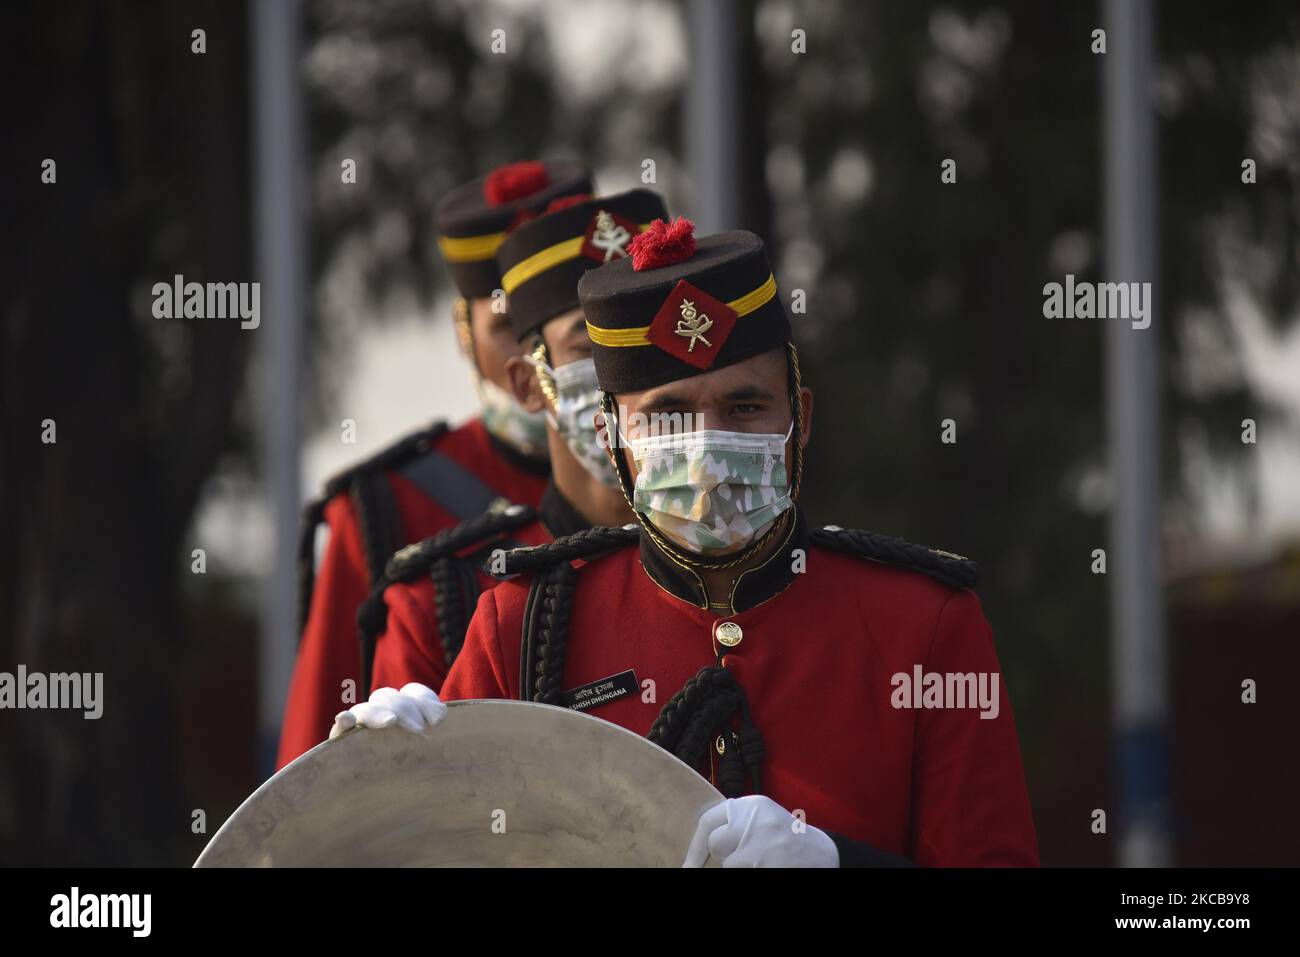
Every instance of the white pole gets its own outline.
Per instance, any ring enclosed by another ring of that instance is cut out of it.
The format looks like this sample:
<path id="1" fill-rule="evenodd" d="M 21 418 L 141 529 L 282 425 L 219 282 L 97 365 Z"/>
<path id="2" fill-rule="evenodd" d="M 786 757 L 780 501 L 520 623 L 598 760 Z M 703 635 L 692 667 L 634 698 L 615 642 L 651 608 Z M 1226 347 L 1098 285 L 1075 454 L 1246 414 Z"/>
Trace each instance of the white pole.
<path id="1" fill-rule="evenodd" d="M 690 0 L 687 10 L 690 57 L 684 132 L 684 154 L 693 185 L 690 209 L 685 211 L 701 235 L 737 228 L 740 218 L 740 156 L 740 106 L 738 84 L 738 29 L 748 29 L 750 25 L 738 23 L 736 0 Z"/>
<path id="2" fill-rule="evenodd" d="M 249 4 L 254 75 L 253 92 L 255 115 L 255 243 L 257 278 L 262 285 L 263 322 L 258 330 L 264 427 L 262 438 L 274 523 L 273 565 L 266 589 L 259 658 L 259 703 L 258 754 L 263 772 L 270 774 L 296 646 L 296 543 L 300 509 L 299 378 L 305 260 L 301 172 L 302 153 L 301 106 L 298 79 L 300 8 L 298 0 L 263 0 Z"/>
<path id="3" fill-rule="evenodd" d="M 1110 516 L 1109 582 L 1111 594 L 1111 675 L 1119 795 L 1118 814 L 1109 815 L 1119 832 L 1119 863 L 1125 866 L 1165 866 L 1170 863 L 1166 742 L 1167 704 L 1164 616 L 1160 562 L 1161 520 L 1158 295 L 1156 220 L 1155 123 L 1152 101 L 1153 13 L 1151 0 L 1104 0 L 1107 53 L 1103 56 L 1105 141 L 1105 273 L 1110 282 L 1152 282 L 1151 326 L 1140 330 L 1124 319 L 1106 319 L 1107 407 L 1110 464 L 1115 493 Z"/>

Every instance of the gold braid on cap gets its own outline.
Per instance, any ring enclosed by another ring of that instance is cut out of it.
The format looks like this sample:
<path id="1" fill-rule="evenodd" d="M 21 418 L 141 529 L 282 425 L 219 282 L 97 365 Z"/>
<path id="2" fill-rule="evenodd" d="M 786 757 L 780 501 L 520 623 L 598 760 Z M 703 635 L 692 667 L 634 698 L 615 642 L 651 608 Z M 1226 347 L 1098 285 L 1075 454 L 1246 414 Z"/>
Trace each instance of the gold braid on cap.
<path id="1" fill-rule="evenodd" d="M 620 442 L 616 431 L 610 438 L 608 451 L 618 477 L 620 489 L 627 504 L 637 521 L 660 550 L 674 563 L 695 575 L 707 600 L 708 592 L 698 574 L 698 569 L 724 570 L 746 563 L 766 548 L 774 536 L 785 531 L 793 516 L 794 508 L 789 509 L 761 536 L 734 556 L 727 556 L 725 560 L 709 560 L 684 550 L 663 536 L 647 518 L 634 507 L 628 490 L 632 482 L 624 456 L 619 454 Z M 786 342 L 786 353 L 793 426 L 792 437 L 794 448 L 793 476 L 790 486 L 792 504 L 797 503 L 803 476 L 803 455 L 801 438 L 805 429 L 801 398 L 801 375 L 796 346 L 791 342 Z M 610 420 L 618 421 L 614 413 L 613 393 L 602 392 L 602 411 L 606 414 L 607 427 Z"/>

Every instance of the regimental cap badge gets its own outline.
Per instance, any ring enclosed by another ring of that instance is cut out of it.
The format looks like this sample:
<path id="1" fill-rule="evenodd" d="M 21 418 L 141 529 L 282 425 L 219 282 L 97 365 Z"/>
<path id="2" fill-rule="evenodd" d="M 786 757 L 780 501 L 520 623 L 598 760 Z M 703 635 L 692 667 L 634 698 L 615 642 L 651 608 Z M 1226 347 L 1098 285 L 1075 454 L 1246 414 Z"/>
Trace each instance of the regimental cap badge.
<path id="1" fill-rule="evenodd" d="M 680 280 L 657 312 L 646 333 L 646 338 L 656 346 L 695 367 L 705 369 L 712 366 L 738 319 L 738 314 L 726 304 L 685 280 Z"/>
<path id="2" fill-rule="evenodd" d="M 622 216 L 604 209 L 599 209 L 588 225 L 581 252 L 586 256 L 601 263 L 611 262 L 630 255 L 630 244 L 639 232 L 639 225 Z"/>
<path id="3" fill-rule="evenodd" d="M 713 325 L 712 320 L 706 315 L 701 314 L 691 300 L 683 299 L 680 305 L 681 318 L 677 322 L 675 334 L 689 338 L 688 353 L 694 350 L 697 340 L 707 347 L 712 347 L 712 343 L 704 335 Z"/>

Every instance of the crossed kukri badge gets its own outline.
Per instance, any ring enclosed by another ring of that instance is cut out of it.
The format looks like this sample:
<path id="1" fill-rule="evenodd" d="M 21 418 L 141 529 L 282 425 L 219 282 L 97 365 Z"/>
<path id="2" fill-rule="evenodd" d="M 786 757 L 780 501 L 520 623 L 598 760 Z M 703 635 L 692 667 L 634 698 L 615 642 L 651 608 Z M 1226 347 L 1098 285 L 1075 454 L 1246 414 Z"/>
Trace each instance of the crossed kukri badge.
<path id="1" fill-rule="evenodd" d="M 712 344 L 704 335 L 713 325 L 712 320 L 706 315 L 698 312 L 692 300 L 682 300 L 680 307 L 681 316 L 676 325 L 675 333 L 680 336 L 689 337 L 688 352 L 693 352 L 697 340 L 702 342 L 706 346 L 711 348 Z"/>

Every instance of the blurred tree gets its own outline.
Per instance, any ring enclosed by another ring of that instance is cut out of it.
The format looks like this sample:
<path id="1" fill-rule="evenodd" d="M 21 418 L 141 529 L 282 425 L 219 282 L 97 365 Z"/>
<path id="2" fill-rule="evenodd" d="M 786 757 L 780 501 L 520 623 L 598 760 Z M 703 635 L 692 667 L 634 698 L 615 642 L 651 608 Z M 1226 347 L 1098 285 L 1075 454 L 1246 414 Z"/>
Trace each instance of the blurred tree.
<path id="1" fill-rule="evenodd" d="M 179 273 L 189 280 L 250 280 L 245 10 L 213 0 L 184 6 L 160 1 L 141 4 L 23 4 L 7 11 L 4 59 L 11 71 L 6 190 L 12 201 L 3 255 L 3 474 L 0 478 L 0 533 L 11 546 L 0 553 L 0 668 L 104 673 L 103 717 L 89 722 L 77 711 L 7 712 L 0 724 L 0 858 L 30 864 L 140 864 L 185 861 L 191 841 L 189 812 L 177 787 L 173 732 L 177 671 L 186 649 L 180 626 L 179 584 L 190 571 L 189 546 L 183 542 L 203 483 L 234 443 L 232 416 L 253 337 L 234 320 L 157 320 L 151 314 L 151 285 Z M 57 161 L 57 183 L 41 184 L 41 162 Z M 194 28 L 206 30 L 206 53 L 190 52 Z M 56 444 L 40 442 L 44 419 L 56 423 Z"/>
<path id="2" fill-rule="evenodd" d="M 981 596 L 993 625 L 1015 706 L 1046 862 L 1106 863 L 1109 851 L 1087 833 L 1085 807 L 1106 806 L 1109 714 L 1106 698 L 1107 579 L 1090 573 L 1093 549 L 1106 546 L 1102 320 L 1048 320 L 1042 316 L 1042 285 L 1065 276 L 1097 280 L 1101 207 L 1100 68 L 1089 42 L 1101 16 L 1096 5 L 1023 2 L 852 5 L 816 0 L 769 2 L 757 9 L 772 98 L 769 169 L 783 282 L 809 291 L 809 316 L 802 326 L 809 382 L 818 390 L 817 428 L 810 461 L 809 505 L 822 520 L 852 523 L 966 553 L 982 563 Z M 1217 3 L 1164 5 L 1159 22 L 1161 84 L 1185 95 L 1161 129 L 1161 275 L 1154 278 L 1163 311 L 1157 330 L 1166 356 L 1166 478 L 1175 504 L 1192 496 L 1177 440 L 1189 423 L 1240 451 L 1237 423 L 1252 401 L 1241 381 L 1207 394 L 1175 375 L 1184 316 L 1198 307 L 1221 327 L 1210 240 L 1226 206 L 1295 213 L 1290 186 L 1274 175 L 1245 195 L 1238 175 L 1248 136 L 1251 64 L 1280 45 L 1296 50 L 1296 15 L 1291 4 L 1254 4 L 1248 17 Z M 940 443 L 941 420 L 955 421 L 957 444 Z M 807 54 L 791 52 L 791 32 L 807 31 Z M 1295 277 L 1291 240 L 1278 236 L 1280 253 Z M 941 181 L 942 163 L 955 160 L 956 183 Z"/>
<path id="3" fill-rule="evenodd" d="M 436 294 L 449 288 L 436 243 L 432 211 L 445 191 L 500 164 L 537 156 L 566 155 L 582 158 L 597 169 L 613 169 L 623 183 L 639 176 L 642 157 L 658 157 L 661 178 L 673 168 L 669 151 L 663 147 L 676 119 L 672 88 L 640 79 L 628 67 L 637 38 L 625 29 L 608 38 L 601 60 L 615 65 L 601 76 L 599 90 L 563 88 L 565 72 L 543 21 L 543 9 L 504 4 L 391 0 L 382 4 L 359 4 L 342 0 L 315 0 L 307 5 L 307 42 L 303 70 L 308 93 L 312 167 L 313 273 L 317 283 L 313 355 L 316 410 L 327 404 L 337 367 L 351 357 L 356 337 L 366 335 L 358 320 L 382 321 L 395 314 L 429 309 Z M 357 183 L 343 184 L 340 173 L 345 158 L 357 162 Z M 493 33 L 499 30 L 503 51 L 493 52 Z"/>

